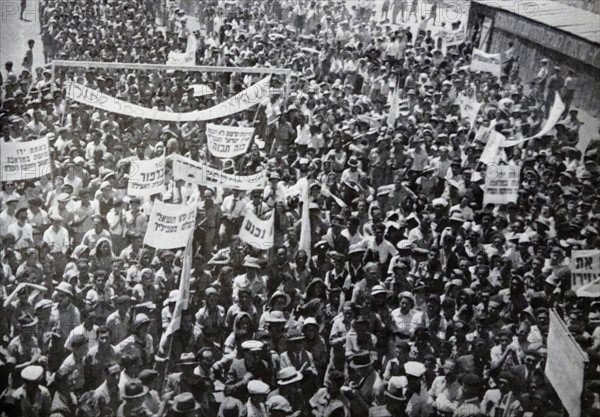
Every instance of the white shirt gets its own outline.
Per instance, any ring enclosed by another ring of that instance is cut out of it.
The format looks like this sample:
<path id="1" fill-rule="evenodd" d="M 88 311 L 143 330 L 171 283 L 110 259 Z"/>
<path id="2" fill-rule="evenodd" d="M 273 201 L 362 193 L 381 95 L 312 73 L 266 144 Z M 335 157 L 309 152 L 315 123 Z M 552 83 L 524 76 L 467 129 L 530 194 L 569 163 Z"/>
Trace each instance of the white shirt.
<path id="1" fill-rule="evenodd" d="M 69 236 L 68 232 L 65 228 L 61 226 L 57 233 L 54 227 L 52 226 L 45 231 L 43 237 L 43 241 L 47 243 L 50 247 L 51 253 L 61 253 L 65 254 L 69 248 Z"/>
<path id="2" fill-rule="evenodd" d="M 66 350 L 72 351 L 72 344 L 73 338 L 77 335 L 83 335 L 86 339 L 88 343 L 88 350 L 97 345 L 98 344 L 97 335 L 98 325 L 93 325 L 91 330 L 87 330 L 82 323 L 73 329 L 69 334 L 64 346 Z"/>

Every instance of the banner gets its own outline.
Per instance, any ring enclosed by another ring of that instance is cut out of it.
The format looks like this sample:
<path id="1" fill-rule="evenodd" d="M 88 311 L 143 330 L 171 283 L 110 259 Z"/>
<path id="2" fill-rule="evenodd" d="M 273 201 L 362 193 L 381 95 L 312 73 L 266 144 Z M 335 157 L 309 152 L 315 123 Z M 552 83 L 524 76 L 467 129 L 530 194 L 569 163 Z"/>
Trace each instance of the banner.
<path id="1" fill-rule="evenodd" d="M 472 59 L 470 67 L 470 71 L 477 71 L 488 72 L 498 77 L 502 74 L 501 58 L 501 54 L 488 54 L 480 50 L 475 48 L 472 54 Z"/>
<path id="2" fill-rule="evenodd" d="M 459 29 L 451 32 L 446 32 L 443 37 L 444 41 L 444 45 L 447 47 L 458 45 L 460 45 L 466 41 L 466 33 L 464 29 Z"/>
<path id="3" fill-rule="evenodd" d="M 197 162 L 179 155 L 173 155 L 169 157 L 173 164 L 173 175 L 175 179 L 182 179 L 187 182 L 209 187 L 220 187 L 247 191 L 264 188 L 267 184 L 266 170 L 252 175 L 243 176 L 232 174 L 227 174 L 220 170 L 211 167 L 207 164 L 203 162 Z"/>
<path id="4" fill-rule="evenodd" d="M 208 146 L 210 153 L 219 158 L 232 158 L 246 153 L 254 132 L 254 128 L 240 127 L 211 124 L 207 124 L 206 131 Z"/>
<path id="5" fill-rule="evenodd" d="M 156 249 L 172 249 L 186 246 L 188 240 L 194 229 L 195 225 L 196 207 L 194 206 L 177 205 L 165 203 L 156 199 L 152 208 L 148 225 L 144 239 L 144 244 L 152 247 Z"/>
<path id="6" fill-rule="evenodd" d="M 499 152 L 505 140 L 505 136 L 494 130 L 492 130 L 490 134 L 485 147 L 482 153 L 479 161 L 487 165 L 497 163 L 500 156 Z"/>
<path id="7" fill-rule="evenodd" d="M 246 110 L 256 105 L 269 96 L 270 75 L 260 81 L 225 101 L 207 109 L 183 113 L 177 113 L 147 108 L 121 100 L 74 82 L 65 82 L 65 91 L 66 97 L 79 103 L 98 108 L 105 111 L 133 117 L 170 122 L 206 121 L 224 117 Z"/>
<path id="8" fill-rule="evenodd" d="M 515 141 L 510 141 L 505 143 L 504 147 L 511 147 L 523 143 L 532 139 L 539 138 L 550 133 L 556 124 L 560 119 L 566 107 L 559 94 L 556 92 L 554 104 L 549 113 L 549 117 L 541 130 L 535 135 L 531 137 Z"/>
<path id="9" fill-rule="evenodd" d="M 567 411 L 570 417 L 580 417 L 581 413 L 581 398 L 584 382 L 584 369 L 587 357 L 570 334 L 566 325 L 558 315 L 553 308 L 550 311 L 550 323 L 547 344 L 548 349 L 545 373 L 549 381 L 552 385 L 561 401 L 563 406 Z"/>
<path id="10" fill-rule="evenodd" d="M 179 292 L 173 312 L 171 320 L 167 328 L 161 337 L 160 342 L 161 350 L 166 351 L 167 349 L 167 341 L 169 336 L 174 333 L 180 328 L 182 313 L 188 306 L 190 291 L 190 285 L 192 265 L 193 236 L 190 235 L 187 242 L 182 265 L 180 285 L 179 286 Z M 170 350 L 165 353 L 170 354 Z"/>
<path id="11" fill-rule="evenodd" d="M 475 123 L 478 114 L 483 104 L 475 101 L 475 100 L 464 95 L 460 95 L 455 102 L 460 106 L 461 117 L 469 120 L 471 128 L 472 129 Z"/>
<path id="12" fill-rule="evenodd" d="M 299 243 L 299 249 L 303 249 L 306 253 L 309 259 L 311 259 L 312 235 L 311 231 L 310 212 L 310 208 L 309 208 L 311 200 L 310 193 L 310 185 L 308 181 L 306 181 L 303 187 L 302 192 L 303 197 L 301 201 L 303 202 L 301 218 L 301 229 Z"/>
<path id="13" fill-rule="evenodd" d="M 487 167 L 484 189 L 483 205 L 492 204 L 502 205 L 512 202 L 516 203 L 518 197 L 519 183 L 519 170 L 518 166 L 502 165 L 495 165 Z"/>
<path id="14" fill-rule="evenodd" d="M 274 216 L 272 213 L 269 219 L 265 220 L 259 219 L 255 214 L 248 210 L 244 219 L 238 235 L 242 241 L 258 249 L 263 250 L 270 249 L 274 244 Z"/>
<path id="15" fill-rule="evenodd" d="M 131 196 L 150 196 L 162 192 L 165 182 L 165 157 L 162 156 L 151 160 L 132 161 L 130 167 L 127 194 Z"/>
<path id="16" fill-rule="evenodd" d="M 193 96 L 196 97 L 200 97 L 208 95 L 212 95 L 215 93 L 214 92 L 209 86 L 201 84 L 193 84 L 195 85 L 190 85 L 189 89 L 193 89 Z"/>
<path id="17" fill-rule="evenodd" d="M 171 51 L 168 55 L 167 65 L 190 66 L 194 66 L 196 62 L 197 39 L 194 34 L 190 34 L 187 38 L 186 52 L 182 53 Z"/>
<path id="18" fill-rule="evenodd" d="M 33 179 L 51 174 L 52 168 L 49 151 L 49 144 L 47 138 L 24 142 L 8 142 L 0 141 L 0 155 L 1 177 L 1 181 L 17 181 Z"/>
<path id="19" fill-rule="evenodd" d="M 571 252 L 570 265 L 572 281 L 572 285 L 571 289 L 575 291 L 579 297 L 600 297 L 600 250 L 575 250 Z"/>

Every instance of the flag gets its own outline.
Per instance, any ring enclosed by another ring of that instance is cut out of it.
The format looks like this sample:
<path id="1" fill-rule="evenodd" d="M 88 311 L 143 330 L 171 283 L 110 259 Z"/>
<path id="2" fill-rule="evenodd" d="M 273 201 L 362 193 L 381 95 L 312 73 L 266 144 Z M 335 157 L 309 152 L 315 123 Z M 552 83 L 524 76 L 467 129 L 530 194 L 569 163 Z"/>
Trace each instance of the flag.
<path id="1" fill-rule="evenodd" d="M 307 253 L 309 261 L 311 258 L 311 235 L 310 210 L 310 183 L 306 181 L 303 192 L 303 204 L 301 220 L 301 230 L 299 244 L 299 248 L 304 250 Z"/>
<path id="2" fill-rule="evenodd" d="M 167 328 L 161 338 L 160 345 L 163 349 L 166 345 L 166 342 L 169 336 L 174 333 L 180 328 L 182 312 L 187 309 L 188 305 L 190 290 L 191 267 L 192 261 L 192 248 L 193 234 L 191 234 L 185 250 L 179 288 L 179 295 L 177 299 L 172 318 Z"/>

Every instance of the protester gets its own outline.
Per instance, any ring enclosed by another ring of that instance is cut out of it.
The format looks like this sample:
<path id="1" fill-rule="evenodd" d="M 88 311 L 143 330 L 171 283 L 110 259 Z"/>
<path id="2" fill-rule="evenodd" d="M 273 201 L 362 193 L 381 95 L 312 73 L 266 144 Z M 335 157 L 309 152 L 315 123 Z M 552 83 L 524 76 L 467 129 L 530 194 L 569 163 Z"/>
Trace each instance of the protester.
<path id="1" fill-rule="evenodd" d="M 561 411 L 561 401 L 544 375 L 551 309 L 562 318 L 587 357 L 584 415 L 598 414 L 600 349 L 598 297 L 582 298 L 571 288 L 573 250 L 600 250 L 599 141 L 584 136 L 575 103 L 577 72 L 542 60 L 537 78 L 530 83 L 520 79 L 514 43 L 505 54 L 501 76 L 470 70 L 473 43 L 448 46 L 434 29 L 443 4 L 433 1 L 426 16 L 416 1 L 393 0 L 391 21 L 378 22 L 369 3 L 351 7 L 344 2 L 250 3 L 213 2 L 198 8 L 200 30 L 191 31 L 192 5 L 150 1 L 100 2 L 42 0 L 41 25 L 46 60 L 164 64 L 189 51 L 195 64 L 232 68 L 230 73 L 64 66 L 35 68 L 30 46 L 21 72 L 7 62 L 0 111 L 3 146 L 47 139 L 51 168 L 35 178 L 3 180 L 0 196 L 1 408 L 7 416 L 317 416 L 550 416 Z M 290 76 L 271 75 L 268 100 L 259 100 L 249 109 L 209 121 L 214 124 L 255 130 L 245 153 L 225 159 L 213 155 L 206 121 L 165 122 L 152 119 L 152 110 L 174 114 L 210 109 L 259 82 L 260 75 L 237 71 L 239 67 L 290 69 Z M 154 249 L 145 238 L 156 201 L 195 208 L 191 250 L 182 246 Z M 206 163 L 224 176 L 266 175 L 265 184 L 245 189 L 199 185 L 174 173 L 173 158 Z M 81 104 L 67 98 L 68 81 L 147 109 L 142 117 L 103 110 L 91 99 Z M 486 204 L 485 177 L 498 166 L 517 167 L 518 189 L 506 204 Z M 143 162 L 167 156 L 162 189 L 151 195 L 130 195 L 129 182 Z M 273 222 L 273 242 L 244 234 L 244 219 Z M 557 125 L 535 138 L 552 111 L 559 93 L 566 106 Z M 480 162 L 494 131 L 506 139 L 488 164 Z M 186 273 L 191 279 L 185 308 L 180 285 Z M 394 24 L 399 20 L 419 23 L 417 30 Z M 464 102 L 482 105 L 474 115 L 465 109 Z"/>

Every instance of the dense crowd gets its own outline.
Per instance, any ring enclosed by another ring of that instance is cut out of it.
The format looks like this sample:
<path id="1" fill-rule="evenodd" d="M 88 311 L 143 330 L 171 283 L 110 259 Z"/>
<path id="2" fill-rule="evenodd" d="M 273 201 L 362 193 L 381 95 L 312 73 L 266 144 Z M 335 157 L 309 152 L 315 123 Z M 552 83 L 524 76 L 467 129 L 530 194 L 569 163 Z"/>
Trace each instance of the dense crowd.
<path id="1" fill-rule="evenodd" d="M 544 373 L 550 316 L 557 312 L 587 357 L 581 415 L 600 414 L 600 301 L 576 296 L 571 283 L 570 254 L 575 249 L 599 249 L 600 212 L 598 138 L 581 138 L 578 111 L 570 107 L 577 87 L 576 72 L 543 60 L 534 81 L 519 78 L 519 56 L 503 50 L 503 76 L 469 71 L 472 42 L 447 48 L 440 33 L 461 27 L 459 23 L 429 31 L 437 16 L 417 16 L 417 3 L 384 2 L 384 22 L 379 21 L 368 3 L 319 2 L 201 3 L 198 13 L 201 30 L 189 30 L 187 14 L 171 1 L 164 27 L 156 24 L 163 11 L 151 0 L 122 2 L 43 0 L 40 14 L 44 59 L 139 63 L 166 63 L 169 52 L 185 52 L 188 36 L 197 38 L 196 64 L 291 69 L 291 77 L 272 76 L 270 100 L 214 123 L 255 127 L 256 137 L 247 154 L 223 162 L 207 151 L 206 122 L 168 123 L 115 114 L 64 99 L 63 82 L 70 80 L 144 107 L 181 113 L 209 108 L 260 80 L 260 75 L 57 67 L 55 74 L 28 51 L 21 67 L 5 63 L 0 121 L 4 143 L 47 138 L 51 146 L 52 171 L 36 180 L 3 182 L 1 191 L 0 348 L 0 414 L 27 417 L 113 416 L 326 417 L 442 416 L 551 417 L 560 415 L 563 406 Z M 267 170 L 268 186 L 248 192 L 201 187 L 174 179 L 169 167 L 164 192 L 147 198 L 127 196 L 128 173 L 136 161 L 174 154 L 209 163 L 228 173 L 245 175 Z M 197 206 L 189 303 L 173 336 L 161 337 L 173 318 L 183 264 L 184 248 L 158 251 L 142 244 L 154 200 Z M 476 133 L 491 123 L 510 141 L 530 137 L 541 130 L 558 91 L 567 106 L 562 119 L 549 134 L 500 151 L 495 163 L 519 167 L 520 185 L 518 201 L 496 206 L 483 204 L 486 165 L 479 162 L 487 138 Z M 262 252 L 238 238 L 238 230 L 248 211 L 261 218 L 275 217 L 274 248 Z M 460 96 L 484 104 L 473 124 L 460 114 Z M 311 246 L 300 247 L 303 205 L 309 205 Z M 198 96 L 192 85 L 205 84 L 214 93 Z M 297 183 L 309 184 L 309 200 L 299 193 Z M 418 21 L 416 28 L 397 26 L 406 19 Z"/>

